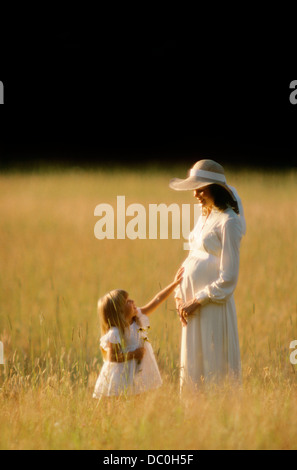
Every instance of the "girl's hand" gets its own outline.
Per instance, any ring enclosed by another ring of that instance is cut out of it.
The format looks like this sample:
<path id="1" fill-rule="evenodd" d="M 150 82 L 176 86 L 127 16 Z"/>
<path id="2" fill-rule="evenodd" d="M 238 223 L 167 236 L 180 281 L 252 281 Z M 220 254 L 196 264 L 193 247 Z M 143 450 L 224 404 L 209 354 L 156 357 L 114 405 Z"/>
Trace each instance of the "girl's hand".
<path id="1" fill-rule="evenodd" d="M 180 284 L 183 278 L 184 271 L 184 267 L 180 267 L 177 272 L 174 279 L 174 283 L 177 285 Z"/>
<path id="2" fill-rule="evenodd" d="M 133 358 L 138 361 L 141 361 L 143 357 L 145 352 L 145 348 L 143 347 L 139 347 L 141 348 L 137 348 L 134 352 L 133 350 Z"/>

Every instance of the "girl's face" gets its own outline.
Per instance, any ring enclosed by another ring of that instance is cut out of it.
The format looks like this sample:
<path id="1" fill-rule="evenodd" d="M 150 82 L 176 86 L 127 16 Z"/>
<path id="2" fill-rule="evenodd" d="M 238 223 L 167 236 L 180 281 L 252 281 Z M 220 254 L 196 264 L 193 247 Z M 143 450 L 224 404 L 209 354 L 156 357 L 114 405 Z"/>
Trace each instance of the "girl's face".
<path id="1" fill-rule="evenodd" d="M 195 189 L 194 192 L 194 197 L 198 199 L 198 200 L 202 205 L 203 207 L 208 208 L 212 208 L 214 201 L 211 195 L 211 193 L 208 186 L 205 187 L 200 189 Z"/>
<path id="2" fill-rule="evenodd" d="M 132 318 L 136 315 L 137 311 L 137 309 L 134 300 L 128 298 L 126 302 L 125 309 L 125 318 L 128 322 L 132 320 Z"/>

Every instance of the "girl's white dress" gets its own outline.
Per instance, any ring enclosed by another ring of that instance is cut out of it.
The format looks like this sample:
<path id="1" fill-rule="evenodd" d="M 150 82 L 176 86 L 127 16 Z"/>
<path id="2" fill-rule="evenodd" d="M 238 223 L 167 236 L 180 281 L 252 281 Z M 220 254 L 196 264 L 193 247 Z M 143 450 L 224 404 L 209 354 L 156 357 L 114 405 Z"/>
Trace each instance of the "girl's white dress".
<path id="1" fill-rule="evenodd" d="M 180 379 L 181 391 L 186 386 L 192 389 L 200 388 L 201 384 L 210 382 L 219 383 L 223 378 L 230 377 L 240 380 L 241 372 L 241 365 L 236 312 L 233 294 L 237 283 L 239 271 L 239 251 L 241 238 L 245 231 L 245 225 L 244 218 L 239 217 L 231 208 L 224 211 L 213 209 L 208 218 L 201 215 L 189 238 L 190 252 L 183 264 L 185 269 L 182 282 L 175 292 L 175 297 L 179 297 L 185 302 L 196 297 L 202 305 L 193 315 L 189 317 L 187 326 L 182 328 L 181 351 L 181 372 Z"/>
<path id="2" fill-rule="evenodd" d="M 124 353 L 133 351 L 140 347 L 145 347 L 145 352 L 140 364 L 135 359 L 120 363 L 105 361 L 103 365 L 96 383 L 93 395 L 94 398 L 100 398 L 103 396 L 117 396 L 123 394 L 131 395 L 141 393 L 151 389 L 159 387 L 162 383 L 162 381 L 152 347 L 147 337 L 147 331 L 149 328 L 149 319 L 147 315 L 142 314 L 141 309 L 137 309 L 137 316 L 140 327 L 135 321 L 125 330 L 124 341 L 121 341 L 120 333 L 118 327 L 111 327 L 109 331 L 100 339 L 100 347 L 107 351 L 109 343 L 117 344 L 121 345 Z M 125 348 L 122 347 L 125 343 Z"/>

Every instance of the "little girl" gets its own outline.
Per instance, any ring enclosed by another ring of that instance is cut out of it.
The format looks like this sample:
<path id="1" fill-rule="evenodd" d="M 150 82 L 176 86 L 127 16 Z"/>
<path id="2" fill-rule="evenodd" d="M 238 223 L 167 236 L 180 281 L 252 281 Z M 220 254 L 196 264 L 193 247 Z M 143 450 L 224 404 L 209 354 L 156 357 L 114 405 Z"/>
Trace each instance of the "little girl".
<path id="1" fill-rule="evenodd" d="M 159 387 L 162 383 L 160 374 L 152 347 L 147 338 L 147 331 L 149 327 L 148 315 L 154 311 L 160 304 L 166 300 L 176 287 L 181 282 L 184 268 L 180 268 L 177 273 L 173 282 L 160 292 L 144 307 L 136 308 L 134 301 L 130 299 L 126 291 L 117 289 L 108 293 L 98 301 L 98 309 L 101 325 L 102 336 L 100 340 L 100 345 L 103 356 L 104 363 L 96 383 L 93 398 L 99 398 L 106 396 L 118 396 L 122 394 L 138 394 L 151 389 Z"/>

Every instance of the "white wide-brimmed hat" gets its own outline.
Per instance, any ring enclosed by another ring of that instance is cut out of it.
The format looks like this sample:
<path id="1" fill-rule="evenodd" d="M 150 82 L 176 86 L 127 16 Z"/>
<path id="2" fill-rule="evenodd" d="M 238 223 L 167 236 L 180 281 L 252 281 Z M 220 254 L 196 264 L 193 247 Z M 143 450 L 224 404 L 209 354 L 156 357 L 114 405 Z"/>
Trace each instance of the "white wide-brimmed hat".
<path id="1" fill-rule="evenodd" d="M 169 184 L 170 188 L 178 191 L 193 190 L 201 188 L 212 184 L 216 184 L 221 186 L 226 189 L 231 196 L 235 201 L 237 200 L 231 189 L 227 184 L 226 179 L 224 172 L 224 168 L 218 163 L 212 160 L 208 159 L 204 159 L 199 161 L 195 163 L 193 167 L 190 169 L 188 178 L 184 179 L 176 178 L 172 179 Z"/>

